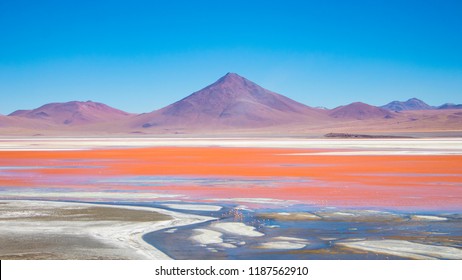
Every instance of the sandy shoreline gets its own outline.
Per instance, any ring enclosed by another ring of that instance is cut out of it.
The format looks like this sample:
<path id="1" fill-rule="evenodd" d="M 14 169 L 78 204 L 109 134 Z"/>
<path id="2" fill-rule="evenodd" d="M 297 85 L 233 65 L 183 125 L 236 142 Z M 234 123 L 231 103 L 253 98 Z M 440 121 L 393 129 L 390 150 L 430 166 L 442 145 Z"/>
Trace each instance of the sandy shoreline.
<path id="1" fill-rule="evenodd" d="M 162 259 L 171 259 L 167 255 L 144 241 L 142 236 L 147 233 L 167 228 L 183 226 L 212 220 L 212 218 L 147 207 L 124 206 L 66 202 L 15 200 L 0 200 L 0 258 L 5 259 Z"/>

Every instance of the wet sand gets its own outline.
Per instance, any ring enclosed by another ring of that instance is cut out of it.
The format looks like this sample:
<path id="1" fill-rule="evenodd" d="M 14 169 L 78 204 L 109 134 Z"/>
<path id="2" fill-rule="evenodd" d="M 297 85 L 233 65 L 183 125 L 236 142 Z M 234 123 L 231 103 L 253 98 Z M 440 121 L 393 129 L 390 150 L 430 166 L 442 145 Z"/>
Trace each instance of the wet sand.
<path id="1" fill-rule="evenodd" d="M 169 257 L 144 241 L 141 237 L 146 233 L 170 227 L 174 227 L 207 221 L 211 218 L 145 207 L 102 205 L 76 203 L 33 201 L 8 201 L 2 200 L 0 204 L 0 259 L 7 259 L 170 259 Z"/>

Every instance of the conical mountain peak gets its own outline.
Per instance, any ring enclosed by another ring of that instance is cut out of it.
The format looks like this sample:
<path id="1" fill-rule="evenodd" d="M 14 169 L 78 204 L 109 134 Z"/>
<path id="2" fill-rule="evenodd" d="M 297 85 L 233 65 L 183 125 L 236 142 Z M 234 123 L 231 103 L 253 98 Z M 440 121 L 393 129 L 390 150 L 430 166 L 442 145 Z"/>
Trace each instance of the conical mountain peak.
<path id="1" fill-rule="evenodd" d="M 222 78 L 227 79 L 234 79 L 238 78 L 242 79 L 244 78 L 236 73 L 230 72 L 227 73 L 227 74 L 222 77 Z"/>
<path id="2" fill-rule="evenodd" d="M 214 86 L 225 87 L 237 87 L 235 88 L 244 87 L 258 87 L 258 85 L 235 73 L 233 73 L 229 72 L 214 83 L 205 88 L 206 89 Z"/>
<path id="3" fill-rule="evenodd" d="M 141 121 L 137 122 L 140 126 L 147 127 L 156 126 L 170 123 L 181 124 L 199 125 L 202 127 L 211 126 L 222 127 L 220 126 L 235 127 L 256 127 L 293 122 L 295 120 L 303 119 L 313 114 L 320 114 L 317 110 L 297 102 L 286 97 L 268 90 L 245 78 L 235 73 L 228 73 L 212 84 L 168 106 L 144 116 Z"/>

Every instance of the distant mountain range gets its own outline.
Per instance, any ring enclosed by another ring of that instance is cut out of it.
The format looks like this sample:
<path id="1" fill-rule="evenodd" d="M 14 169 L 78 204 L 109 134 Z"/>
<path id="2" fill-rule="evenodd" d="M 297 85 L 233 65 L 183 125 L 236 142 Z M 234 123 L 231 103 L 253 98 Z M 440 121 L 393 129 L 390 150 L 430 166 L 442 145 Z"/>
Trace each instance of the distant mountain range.
<path id="1" fill-rule="evenodd" d="M 106 134 L 130 134 L 134 133 L 149 134 L 211 133 L 225 132 L 238 133 L 256 132 L 270 134 L 317 133 L 332 132 L 336 133 L 365 132 L 449 131 L 462 131 L 462 104 L 445 104 L 438 107 L 433 107 L 414 97 L 404 102 L 394 101 L 379 107 L 357 102 L 332 109 L 310 107 L 264 88 L 234 73 L 228 73 L 214 83 L 166 107 L 147 113 L 136 115 L 125 112 L 100 103 L 90 101 L 84 102 L 74 101 L 63 103 L 51 103 L 32 110 L 18 110 L 7 116 L 0 115 L 0 135 L 19 134 L 62 135 L 73 134 L 91 135 Z"/>
<path id="2" fill-rule="evenodd" d="M 398 111 L 419 110 L 431 110 L 435 108 L 431 106 L 420 100 L 416 98 L 412 98 L 408 100 L 403 102 L 399 101 L 393 101 L 385 105 L 381 106 L 381 108 L 392 111 Z"/>
<path id="3" fill-rule="evenodd" d="M 356 102 L 345 106 L 341 106 L 333 109 L 329 111 L 329 116 L 340 119 L 353 119 L 362 120 L 374 118 L 393 118 L 394 114 L 388 110 L 377 107 L 360 102 Z"/>
<path id="4" fill-rule="evenodd" d="M 132 114 L 113 108 L 104 104 L 90 101 L 85 102 L 71 101 L 72 102 L 60 103 L 52 103 L 44 105 L 36 109 L 30 110 L 18 110 L 10 114 L 9 116 L 19 117 L 52 122 L 50 123 L 69 125 L 76 125 L 89 124 L 99 122 L 104 122 L 110 120 L 114 121 L 120 119 L 131 116 Z"/>
<path id="5" fill-rule="evenodd" d="M 437 107 L 437 109 L 462 109 L 462 104 L 446 103 L 442 105 Z"/>
<path id="6" fill-rule="evenodd" d="M 446 109 L 462 109 L 462 104 L 445 103 L 445 104 L 438 106 L 437 107 L 428 105 L 428 104 L 421 100 L 416 98 L 412 98 L 408 100 L 403 102 L 401 101 L 393 101 L 385 105 L 379 107 L 388 110 L 397 112 L 401 111 L 424 110 L 432 110 L 437 109 L 441 110 Z"/>

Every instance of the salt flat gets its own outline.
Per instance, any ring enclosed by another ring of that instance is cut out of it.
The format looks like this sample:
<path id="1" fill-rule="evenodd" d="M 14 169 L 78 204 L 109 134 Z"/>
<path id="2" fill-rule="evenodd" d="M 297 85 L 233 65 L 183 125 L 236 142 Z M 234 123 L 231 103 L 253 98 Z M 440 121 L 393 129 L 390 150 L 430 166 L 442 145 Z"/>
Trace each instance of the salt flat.
<path id="1" fill-rule="evenodd" d="M 212 220 L 212 218 L 146 207 L 122 206 L 43 201 L 9 200 L 1 200 L 0 205 L 0 258 L 5 259 L 162 259 L 171 259 L 166 255 L 141 239 L 144 234 L 166 228 L 187 225 Z"/>
<path id="2" fill-rule="evenodd" d="M 337 153 L 348 155 L 352 155 L 356 153 L 365 154 L 462 154 L 462 138 L 433 138 L 411 139 L 313 139 L 275 138 L 128 138 L 74 138 L 63 138 L 0 138 L 0 151 L 5 150 L 15 151 L 20 150 L 27 150 L 31 151 L 38 150 L 81 150 L 102 148 L 106 149 L 117 148 L 142 147 L 165 147 L 169 146 L 180 147 L 207 147 L 211 146 L 230 147 L 292 148 L 321 149 L 337 149 L 342 151 L 331 151 L 319 154 L 331 155 Z M 344 149 L 354 151 L 343 151 Z"/>
<path id="3" fill-rule="evenodd" d="M 264 236 L 264 234 L 258 231 L 256 231 L 255 227 L 247 225 L 243 223 L 237 222 L 227 222 L 223 223 L 217 222 L 212 225 L 212 228 L 223 231 L 227 233 L 236 235 L 252 237 L 257 237 Z"/>
<path id="4" fill-rule="evenodd" d="M 162 205 L 172 209 L 180 210 L 184 210 L 203 211 L 218 211 L 222 209 L 224 207 L 214 205 L 194 204 L 162 204 Z"/>
<path id="5" fill-rule="evenodd" d="M 289 237 L 284 236 L 280 236 L 272 239 L 271 241 L 262 243 L 258 246 L 260 248 L 267 249 L 286 250 L 301 249 L 310 243 L 307 240 L 299 238 Z"/>
<path id="6" fill-rule="evenodd" d="M 394 255 L 407 258 L 418 259 L 462 259 L 462 249 L 452 247 L 423 244 L 419 243 L 402 240 L 363 240 L 365 241 L 345 242 L 338 243 L 338 245 L 345 246 L 350 248 L 374 252 L 378 253 Z"/>

